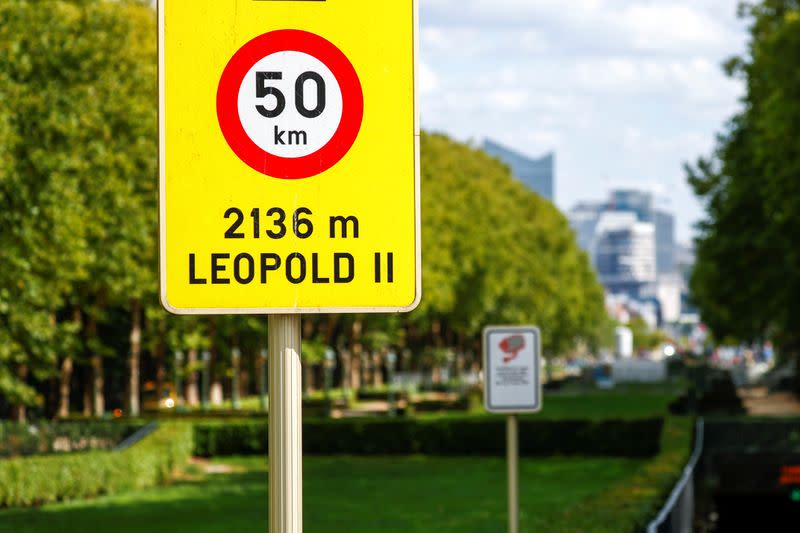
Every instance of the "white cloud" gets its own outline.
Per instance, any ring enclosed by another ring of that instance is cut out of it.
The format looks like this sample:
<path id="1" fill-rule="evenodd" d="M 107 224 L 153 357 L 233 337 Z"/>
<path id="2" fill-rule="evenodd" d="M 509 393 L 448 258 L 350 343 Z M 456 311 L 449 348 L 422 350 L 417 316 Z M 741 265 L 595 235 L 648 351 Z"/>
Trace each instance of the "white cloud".
<path id="1" fill-rule="evenodd" d="M 681 239 L 689 239 L 690 225 L 701 213 L 683 177 L 682 163 L 710 150 L 716 133 L 735 109 L 743 84 L 725 77 L 719 66 L 724 59 L 743 50 L 746 34 L 743 23 L 735 19 L 736 0 L 498 0 L 422 0 L 421 5 L 421 108 L 424 127 L 445 131 L 459 139 L 479 139 L 490 136 L 534 157 L 552 149 L 557 152 L 557 201 L 565 209 L 577 200 L 604 197 L 605 190 L 621 180 L 632 183 L 657 184 L 673 196 Z"/>
<path id="2" fill-rule="evenodd" d="M 528 94 L 525 90 L 519 89 L 497 89 L 488 92 L 488 103 L 495 109 L 499 111 L 512 111 L 514 112 L 523 110 L 528 102 Z"/>
<path id="3" fill-rule="evenodd" d="M 424 94 L 432 93 L 439 89 L 440 85 L 439 78 L 432 68 L 425 62 L 420 62 L 419 67 L 419 90 Z"/>

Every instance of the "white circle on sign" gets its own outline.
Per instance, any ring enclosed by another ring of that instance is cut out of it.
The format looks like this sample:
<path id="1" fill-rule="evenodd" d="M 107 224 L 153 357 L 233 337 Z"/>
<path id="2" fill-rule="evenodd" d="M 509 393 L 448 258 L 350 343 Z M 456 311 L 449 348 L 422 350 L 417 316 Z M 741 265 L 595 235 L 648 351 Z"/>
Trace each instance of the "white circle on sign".
<path id="1" fill-rule="evenodd" d="M 343 115 L 343 99 L 340 86 L 332 72 L 323 62 L 311 55 L 295 51 L 281 51 L 267 56 L 257 62 L 247 73 L 243 79 L 238 94 L 238 113 L 243 128 L 250 139 L 259 147 L 270 154 L 285 158 L 300 158 L 314 153 L 326 145 L 336 133 Z"/>

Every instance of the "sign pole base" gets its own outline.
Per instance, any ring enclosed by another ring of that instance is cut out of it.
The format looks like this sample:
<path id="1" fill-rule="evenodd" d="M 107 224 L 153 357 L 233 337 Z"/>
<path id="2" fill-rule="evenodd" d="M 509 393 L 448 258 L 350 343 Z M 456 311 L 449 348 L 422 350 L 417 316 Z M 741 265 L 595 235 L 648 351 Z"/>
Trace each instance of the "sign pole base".
<path id="1" fill-rule="evenodd" d="M 519 503 L 518 480 L 519 473 L 518 424 L 517 415 L 511 414 L 507 416 L 506 433 L 507 447 L 508 489 L 508 529 L 509 533 L 519 533 Z"/>
<path id="2" fill-rule="evenodd" d="M 301 379 L 301 315 L 289 315 L 270 315 L 268 320 L 269 348 L 269 533 L 302 533 L 302 452 Z"/>

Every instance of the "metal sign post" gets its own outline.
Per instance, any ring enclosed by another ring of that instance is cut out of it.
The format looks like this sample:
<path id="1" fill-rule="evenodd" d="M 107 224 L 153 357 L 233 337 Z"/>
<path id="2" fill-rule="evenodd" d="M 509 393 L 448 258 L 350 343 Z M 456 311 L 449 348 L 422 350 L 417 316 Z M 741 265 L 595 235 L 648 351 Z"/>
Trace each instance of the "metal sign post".
<path id="1" fill-rule="evenodd" d="M 518 429 L 517 416 L 513 414 L 507 416 L 506 430 L 507 450 L 508 490 L 508 517 L 509 533 L 518 533 L 519 529 L 519 470 Z"/>
<path id="2" fill-rule="evenodd" d="M 538 412 L 541 408 L 541 385 L 540 372 L 541 336 L 538 328 L 531 326 L 492 326 L 484 329 L 483 339 L 484 399 L 486 409 L 490 412 L 507 414 L 506 427 L 508 490 L 508 533 L 519 533 L 519 441 L 517 413 L 530 412 Z"/>
<path id="3" fill-rule="evenodd" d="M 289 315 L 271 315 L 268 322 L 269 340 L 269 490 L 269 533 L 300 533 L 302 529 L 302 460 L 301 343 L 301 318 L 299 314 Z"/>

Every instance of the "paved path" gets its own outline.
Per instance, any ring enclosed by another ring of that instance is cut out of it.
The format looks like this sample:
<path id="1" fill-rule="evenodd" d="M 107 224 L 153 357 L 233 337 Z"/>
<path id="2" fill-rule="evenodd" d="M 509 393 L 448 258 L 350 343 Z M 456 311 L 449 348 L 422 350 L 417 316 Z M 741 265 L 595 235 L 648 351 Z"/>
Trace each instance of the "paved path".
<path id="1" fill-rule="evenodd" d="M 756 416 L 800 416 L 800 402 L 792 393 L 782 392 L 778 392 L 770 393 L 766 387 L 756 387 L 754 388 L 739 388 L 738 393 L 743 401 L 749 415 Z"/>

